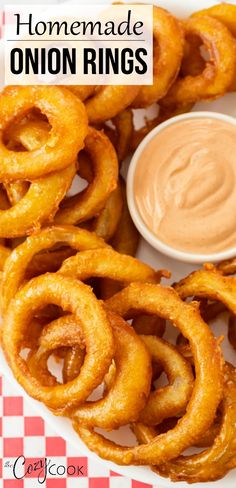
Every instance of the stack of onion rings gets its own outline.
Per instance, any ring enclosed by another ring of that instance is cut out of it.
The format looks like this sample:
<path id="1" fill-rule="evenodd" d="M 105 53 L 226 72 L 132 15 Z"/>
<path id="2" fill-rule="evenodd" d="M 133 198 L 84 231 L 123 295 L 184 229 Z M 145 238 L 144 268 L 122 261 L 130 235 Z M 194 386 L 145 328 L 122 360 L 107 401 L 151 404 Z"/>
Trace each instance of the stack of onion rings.
<path id="1" fill-rule="evenodd" d="M 75 428 L 91 450 L 95 450 L 100 456 L 114 461 L 118 464 L 161 464 L 177 456 L 202 435 L 212 422 L 222 394 L 222 361 L 219 349 L 209 329 L 202 320 L 198 311 L 195 307 L 183 303 L 174 290 L 157 285 L 136 283 L 130 285 L 113 297 L 106 301 L 106 307 L 119 315 L 126 317 L 133 311 L 138 310 L 148 313 L 156 314 L 166 319 L 171 318 L 173 324 L 179 327 L 191 344 L 195 358 L 197 379 L 186 413 L 178 423 L 176 427 L 162 436 L 156 436 L 150 443 L 134 447 L 126 447 L 120 446 L 96 433 L 92 428 L 88 428 L 76 422 L 74 424 Z M 201 384 L 205 384 L 206 380 L 209 387 L 203 396 Z M 199 368 L 199 361 L 203 354 L 204 360 Z"/>

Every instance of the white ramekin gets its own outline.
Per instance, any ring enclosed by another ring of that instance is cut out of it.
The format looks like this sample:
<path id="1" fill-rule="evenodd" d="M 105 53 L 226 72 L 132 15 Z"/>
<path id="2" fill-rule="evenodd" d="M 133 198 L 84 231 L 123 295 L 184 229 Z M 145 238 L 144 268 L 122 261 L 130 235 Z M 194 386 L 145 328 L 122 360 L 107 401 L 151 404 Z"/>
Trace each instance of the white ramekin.
<path id="1" fill-rule="evenodd" d="M 176 116 L 162 123 L 152 130 L 144 139 L 138 147 L 131 160 L 128 172 L 127 181 L 127 200 L 131 216 L 137 228 L 145 240 L 154 248 L 164 254 L 174 259 L 185 262 L 193 263 L 216 262 L 231 258 L 236 255 L 236 246 L 221 252 L 209 254 L 203 254 L 191 253 L 178 250 L 171 246 L 159 240 L 157 236 L 149 230 L 142 218 L 136 206 L 134 195 L 134 179 L 137 163 L 146 145 L 160 132 L 167 127 L 175 123 L 194 118 L 214 118 L 236 125 L 236 118 L 217 112 L 200 111 L 198 112 L 192 112 Z M 233 212 L 236 209 L 232 209 Z"/>

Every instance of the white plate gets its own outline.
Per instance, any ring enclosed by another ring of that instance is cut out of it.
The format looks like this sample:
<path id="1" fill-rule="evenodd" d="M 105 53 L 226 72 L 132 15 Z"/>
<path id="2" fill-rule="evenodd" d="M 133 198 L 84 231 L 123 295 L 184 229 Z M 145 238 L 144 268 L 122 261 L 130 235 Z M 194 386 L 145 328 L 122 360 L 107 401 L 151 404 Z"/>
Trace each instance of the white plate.
<path id="1" fill-rule="evenodd" d="M 69 420 L 59 417 L 54 416 L 44 405 L 29 397 L 21 387 L 15 380 L 9 368 L 1 351 L 0 352 L 0 366 L 1 370 L 13 384 L 17 391 L 28 400 L 42 418 L 61 436 L 79 450 L 77 454 L 82 453 L 87 456 L 92 457 L 104 464 L 109 469 L 128 477 L 142 482 L 169 488 L 186 488 L 190 486 L 186 483 L 173 483 L 166 479 L 160 477 L 155 474 L 147 467 L 125 466 L 119 466 L 110 462 L 101 459 L 89 450 L 79 438 L 72 428 Z M 168 268 L 172 273 L 172 280 L 178 280 L 186 275 L 194 269 L 190 264 L 181 263 L 173 260 L 159 253 L 149 246 L 146 242 L 142 241 L 139 248 L 138 257 L 151 265 L 155 268 Z M 180 17 L 186 17 L 194 11 L 214 5 L 221 1 L 195 0 L 186 0 L 181 2 L 178 0 L 159 0 L 157 4 L 169 10 L 174 14 Z M 194 110 L 205 110 L 216 111 L 231 115 L 236 116 L 236 94 L 229 94 L 224 97 L 212 103 L 200 103 L 195 106 Z M 236 470 L 233 470 L 222 480 L 212 483 L 198 483 L 192 486 L 198 488 L 233 488 L 236 484 Z M 231 347 L 226 343 L 224 350 L 228 359 L 236 365 L 236 356 Z M 127 431 L 123 429 L 116 436 L 117 441 L 122 440 L 124 441 L 127 435 Z M 216 333 L 225 329 L 221 322 L 216 328 Z M 111 3 L 107 0 L 103 0 L 99 3 Z M 232 3 L 236 4 L 236 0 L 231 0 Z"/>

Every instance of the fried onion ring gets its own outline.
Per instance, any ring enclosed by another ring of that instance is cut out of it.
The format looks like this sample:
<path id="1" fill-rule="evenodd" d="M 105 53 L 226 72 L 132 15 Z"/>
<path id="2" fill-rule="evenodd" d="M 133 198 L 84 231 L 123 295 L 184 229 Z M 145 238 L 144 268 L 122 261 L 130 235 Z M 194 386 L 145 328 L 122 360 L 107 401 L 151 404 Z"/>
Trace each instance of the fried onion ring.
<path id="1" fill-rule="evenodd" d="M 84 281 L 92 277 L 108 277 L 114 280 L 117 280 L 123 283 L 123 285 L 137 281 L 150 282 L 155 283 L 160 281 L 160 276 L 163 272 L 156 271 L 148 265 L 130 256 L 120 254 L 110 248 L 96 249 L 81 252 L 65 260 L 58 272 L 58 273 Z"/>
<path id="2" fill-rule="evenodd" d="M 85 150 L 91 158 L 94 172 L 94 178 L 91 184 L 84 190 L 78 194 L 68 198 L 63 202 L 55 218 L 55 223 L 66 224 L 76 224 L 95 217 L 103 208 L 109 196 L 117 187 L 118 175 L 118 162 L 115 150 L 105 134 L 90 127 L 89 132 L 85 140 Z"/>
<path id="3" fill-rule="evenodd" d="M 185 411 L 188 402 L 192 392 L 194 380 L 190 364 L 186 359 L 184 359 L 175 347 L 160 338 L 153 336 L 142 335 L 141 337 L 148 349 L 152 357 L 152 361 L 160 363 L 168 377 L 169 385 L 158 389 L 153 392 L 151 392 L 147 403 L 139 417 L 139 421 L 147 425 L 157 425 L 167 418 L 180 414 Z"/>
<path id="4" fill-rule="evenodd" d="M 46 177 L 33 181 L 25 195 L 12 207 L 4 212 L 0 212 L 0 235 L 10 238 L 19 237 L 28 235 L 37 230 L 44 224 L 48 224 L 52 222 L 61 202 L 69 189 L 76 172 L 75 165 L 71 165 L 60 172 L 52 173 Z"/>
<path id="5" fill-rule="evenodd" d="M 49 123 L 38 116 L 37 118 L 34 113 L 31 113 L 18 123 L 13 124 L 7 129 L 6 140 L 8 149 L 14 150 L 19 149 L 27 149 L 27 151 L 33 151 L 39 148 L 46 143 L 49 135 L 50 127 Z M 21 180 L 17 180 L 11 183 L 4 181 L 4 186 L 9 200 L 12 206 L 16 204 L 24 197 L 28 190 L 30 185 L 29 181 Z"/>
<path id="6" fill-rule="evenodd" d="M 32 182 L 24 181 L 15 181 L 12 183 L 4 183 L 5 188 L 12 207 L 0 211 L 0 235 L 12 238 L 16 236 L 24 236 L 38 228 L 47 221 L 50 221 L 54 216 L 61 202 L 70 186 L 76 171 L 75 165 L 71 165 L 61 171 L 46 176 Z M 14 129 L 8 130 L 8 137 L 13 146 L 18 142 L 29 151 L 35 150 L 41 146 L 47 140 L 49 132 L 48 123 L 39 119 L 31 119 L 29 120 L 24 120 L 23 123 L 15 124 Z M 45 201 L 43 206 L 41 201 Z"/>
<path id="7" fill-rule="evenodd" d="M 54 86 L 11 86 L 4 89 L 0 96 L 0 128 L 1 132 L 0 143 L 0 155 L 1 159 L 0 178 L 14 181 L 18 179 L 22 179 L 39 178 L 53 171 L 62 170 L 72 164 L 76 160 L 78 152 L 84 147 L 84 140 L 88 130 L 86 113 L 83 104 L 78 98 L 71 94 L 68 90 Z M 47 141 L 43 146 L 38 149 L 28 152 L 27 157 L 25 152 L 16 152 L 7 148 L 3 141 L 4 132 L 14 119 L 18 119 L 34 107 L 36 107 L 46 115 L 52 128 Z"/>
<path id="8" fill-rule="evenodd" d="M 41 225 L 51 221 L 58 209 L 60 203 L 70 186 L 76 171 L 74 164 L 69 166 L 69 167 L 59 172 L 53 173 L 44 178 L 33 181 L 24 197 L 20 199 L 18 203 L 6 210 L 0 210 L 0 237 L 11 238 L 25 236 L 39 229 Z"/>
<path id="9" fill-rule="evenodd" d="M 114 347 L 112 331 L 101 302 L 98 301 L 88 286 L 73 279 L 49 273 L 44 276 L 37 277 L 28 282 L 16 295 L 4 319 L 2 337 L 2 344 L 6 358 L 17 380 L 32 397 L 44 402 L 49 407 L 53 409 L 68 408 L 82 403 L 101 382 L 109 367 L 114 354 Z M 58 385 L 51 387 L 41 385 L 37 378 L 32 377 L 25 360 L 20 355 L 21 343 L 25 333 L 30 326 L 30 322 L 37 310 L 51 303 L 62 307 L 64 311 L 74 314 L 82 326 L 84 338 L 86 345 L 86 357 L 78 377 L 65 385 Z"/>
<path id="10" fill-rule="evenodd" d="M 233 366 L 225 364 L 224 383 L 223 412 L 220 430 L 213 443 L 207 450 L 195 455 L 189 456 L 181 456 L 175 460 L 169 462 L 162 466 L 158 466 L 155 470 L 161 475 L 169 478 L 173 481 L 186 481 L 189 483 L 198 483 L 217 480 L 225 476 L 228 471 L 236 466 L 236 372 Z"/>
<path id="11" fill-rule="evenodd" d="M 39 148 L 47 142 L 50 130 L 50 126 L 48 122 L 44 120 L 32 113 L 31 113 L 18 123 L 12 124 L 7 130 L 7 146 L 9 149 L 16 150 L 19 145 L 19 149 L 27 149 L 27 151 L 33 151 Z M 29 181 L 21 180 L 17 180 L 11 183 L 4 181 L 4 186 L 6 190 L 8 198 L 12 206 L 16 204 L 24 197 L 28 190 L 30 185 Z"/>
<path id="12" fill-rule="evenodd" d="M 221 3 L 213 6 L 193 13 L 192 17 L 204 16 L 208 16 L 213 17 L 219 21 L 226 25 L 226 26 L 230 31 L 233 35 L 235 38 L 236 36 L 236 6 L 232 4 L 225 2 Z"/>
<path id="13" fill-rule="evenodd" d="M 236 278 L 227 276 L 228 277 L 222 276 L 214 267 L 211 269 L 202 269 L 195 271 L 175 285 L 175 288 L 178 293 L 183 299 L 194 296 L 201 298 L 202 297 L 214 300 L 220 301 L 230 310 L 236 315 Z"/>
<path id="14" fill-rule="evenodd" d="M 223 23 L 227 27 L 236 40 L 236 6 L 232 4 L 224 2 L 209 8 L 196 12 L 192 15 L 193 17 L 198 16 L 206 15 L 214 18 Z M 236 60 L 235 62 L 235 74 L 234 79 L 232 83 L 229 88 L 229 91 L 236 91 Z"/>
<path id="15" fill-rule="evenodd" d="M 94 234 L 82 229 L 71 226 L 53 226 L 44 229 L 27 238 L 23 243 L 13 250 L 5 264 L 3 276 L 3 281 L 2 300 L 3 310 L 6 311 L 11 300 L 15 295 L 18 289 L 22 285 L 27 268 L 34 256 L 38 253 L 53 246 L 58 243 L 66 243 L 71 247 L 79 251 L 95 248 L 102 247 L 106 245 L 103 240 Z"/>
<path id="16" fill-rule="evenodd" d="M 210 54 L 211 58 L 206 63 L 205 68 L 201 74 L 194 76 L 189 75 L 183 78 L 178 78 L 171 88 L 169 92 L 161 102 L 161 106 L 174 106 L 189 103 L 194 103 L 200 100 L 209 100 L 217 98 L 225 93 L 233 81 L 235 72 L 236 52 L 236 45 L 233 37 L 226 27 L 222 23 L 211 17 L 203 16 L 201 17 L 192 17 L 185 21 L 184 25 L 186 36 L 195 35 L 200 38 Z"/>
<path id="17" fill-rule="evenodd" d="M 153 71 L 153 84 L 149 86 L 143 86 L 132 104 L 132 108 L 143 108 L 153 104 L 164 97 L 177 77 L 180 67 L 183 54 L 184 38 L 183 31 L 179 22 L 167 11 L 159 7 L 153 6 L 153 26 L 154 48 Z"/>
<path id="18" fill-rule="evenodd" d="M 100 400 L 93 402 L 87 402 L 76 410 L 72 417 L 76 421 L 85 425 L 95 426 L 109 430 L 117 428 L 137 419 L 145 404 L 150 391 L 151 377 L 151 358 L 145 346 L 142 341 L 125 321 L 115 314 L 109 314 L 109 319 L 112 325 L 116 344 L 116 352 L 114 357 L 115 363 L 115 377 L 109 390 L 105 396 Z"/>

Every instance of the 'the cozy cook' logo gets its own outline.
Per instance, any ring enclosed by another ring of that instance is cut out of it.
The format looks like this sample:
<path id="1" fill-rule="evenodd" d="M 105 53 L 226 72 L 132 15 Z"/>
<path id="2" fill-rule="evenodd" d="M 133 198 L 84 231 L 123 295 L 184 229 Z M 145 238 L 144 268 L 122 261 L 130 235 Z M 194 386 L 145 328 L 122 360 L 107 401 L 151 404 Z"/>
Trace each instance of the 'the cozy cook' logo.
<path id="1" fill-rule="evenodd" d="M 4 468 L 12 469 L 13 475 L 15 479 L 19 480 L 23 479 L 27 477 L 32 477 L 37 478 L 38 484 L 44 484 L 48 476 L 53 477 L 70 477 L 74 477 L 85 476 L 84 466 L 75 465 L 71 464 L 66 466 L 65 465 L 53 462 L 50 458 L 43 458 L 31 463 L 21 454 L 12 464 L 12 461 L 5 461 Z"/>
<path id="2" fill-rule="evenodd" d="M 69 2 L 58 6 L 26 5 L 10 5 L 5 7 L 5 31 L 4 35 L 5 55 L 5 84 L 64 84 L 71 85 L 75 84 L 96 85 L 148 85 L 153 83 L 153 5 L 122 4 L 106 5 L 92 4 L 77 4 Z"/>

